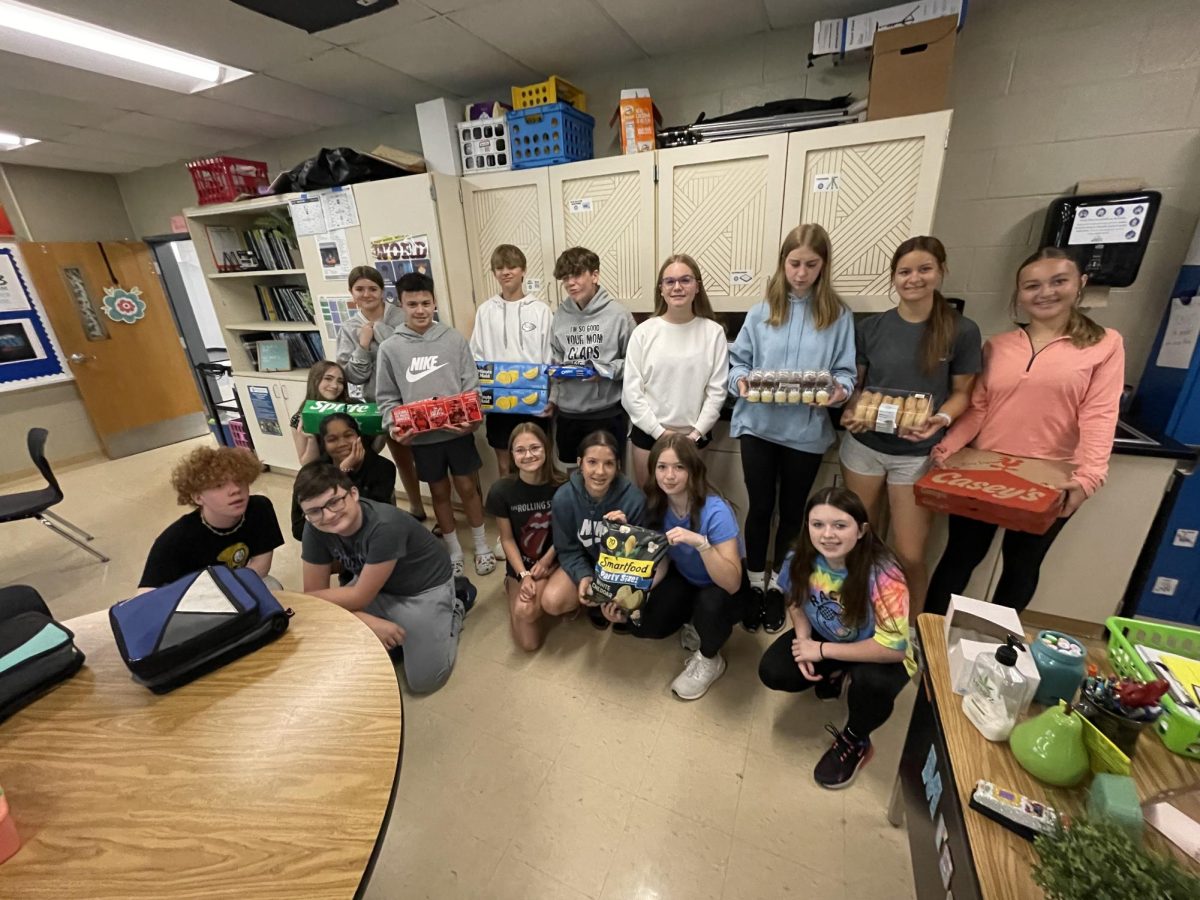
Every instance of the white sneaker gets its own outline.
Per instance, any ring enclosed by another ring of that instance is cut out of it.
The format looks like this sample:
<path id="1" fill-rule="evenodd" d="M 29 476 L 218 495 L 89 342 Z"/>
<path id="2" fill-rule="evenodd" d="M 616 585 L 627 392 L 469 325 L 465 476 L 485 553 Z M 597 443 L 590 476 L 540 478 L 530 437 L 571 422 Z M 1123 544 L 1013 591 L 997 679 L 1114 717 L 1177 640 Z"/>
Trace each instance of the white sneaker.
<path id="1" fill-rule="evenodd" d="M 686 623 L 683 627 L 680 633 L 680 641 L 682 649 L 689 652 L 694 653 L 700 649 L 701 643 L 700 637 L 694 626 L 690 623 Z"/>
<path id="2" fill-rule="evenodd" d="M 671 689 L 676 696 L 683 700 L 694 700 L 703 696 L 714 681 L 722 675 L 726 668 L 726 662 L 719 653 L 712 659 L 706 658 L 697 650 L 688 660 L 682 673 L 673 681 Z"/>

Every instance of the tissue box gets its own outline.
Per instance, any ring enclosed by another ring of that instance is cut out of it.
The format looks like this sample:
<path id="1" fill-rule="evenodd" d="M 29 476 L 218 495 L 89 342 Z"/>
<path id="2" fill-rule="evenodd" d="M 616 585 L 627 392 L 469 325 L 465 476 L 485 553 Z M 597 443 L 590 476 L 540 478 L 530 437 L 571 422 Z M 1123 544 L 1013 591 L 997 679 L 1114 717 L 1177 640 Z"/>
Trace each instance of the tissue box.
<path id="1" fill-rule="evenodd" d="M 950 679 L 955 694 L 966 694 L 970 674 L 977 656 L 982 652 L 994 653 L 1010 634 L 1016 635 L 1023 643 L 1026 639 L 1023 628 L 1015 609 L 952 594 L 945 618 L 944 633 L 947 646 Z M 1040 683 L 1040 676 L 1031 653 L 1027 650 L 1018 651 L 1017 670 L 1027 681 L 1027 688 L 1021 704 L 1022 713 L 1027 709 Z"/>

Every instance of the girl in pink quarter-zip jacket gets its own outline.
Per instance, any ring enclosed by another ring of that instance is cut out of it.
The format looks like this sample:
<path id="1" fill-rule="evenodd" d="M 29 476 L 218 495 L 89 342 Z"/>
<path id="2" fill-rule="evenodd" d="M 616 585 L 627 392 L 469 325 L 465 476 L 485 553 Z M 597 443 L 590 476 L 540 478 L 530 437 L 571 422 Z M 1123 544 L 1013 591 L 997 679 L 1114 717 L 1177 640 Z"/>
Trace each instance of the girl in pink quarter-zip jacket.
<path id="1" fill-rule="evenodd" d="M 1002 573 L 992 601 L 1021 611 L 1029 604 L 1037 588 L 1041 563 L 1056 537 L 1076 510 L 1104 483 L 1113 444 L 1124 377 L 1124 348 L 1120 333 L 1097 324 L 1080 311 L 1079 303 L 1086 280 L 1074 259 L 1060 248 L 1046 247 L 1029 257 L 1018 270 L 1013 302 L 1014 312 L 1028 318 L 1029 324 L 990 339 L 984 346 L 983 371 L 974 389 L 970 409 L 955 422 L 931 454 L 935 465 L 941 465 L 949 455 L 967 446 L 1019 456 L 1072 462 L 1075 470 L 1063 486 L 1067 493 L 1058 521 L 1043 535 L 1007 530 L 1002 543 Z M 951 594 L 964 591 L 973 571 L 986 555 L 998 526 L 951 514 L 949 542 L 930 583 L 925 612 L 945 613 Z"/>

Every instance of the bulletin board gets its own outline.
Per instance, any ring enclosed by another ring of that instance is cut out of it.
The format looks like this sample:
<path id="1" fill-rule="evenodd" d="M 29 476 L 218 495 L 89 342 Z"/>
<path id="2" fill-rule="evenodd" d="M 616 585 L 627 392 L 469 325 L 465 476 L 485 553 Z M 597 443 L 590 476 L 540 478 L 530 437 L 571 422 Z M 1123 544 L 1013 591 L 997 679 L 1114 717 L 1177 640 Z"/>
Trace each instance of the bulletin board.
<path id="1" fill-rule="evenodd" d="M 25 273 L 19 250 L 15 245 L 0 245 L 0 393 L 45 384 L 73 380 L 65 366 L 61 349 L 48 325 L 44 309 Z"/>

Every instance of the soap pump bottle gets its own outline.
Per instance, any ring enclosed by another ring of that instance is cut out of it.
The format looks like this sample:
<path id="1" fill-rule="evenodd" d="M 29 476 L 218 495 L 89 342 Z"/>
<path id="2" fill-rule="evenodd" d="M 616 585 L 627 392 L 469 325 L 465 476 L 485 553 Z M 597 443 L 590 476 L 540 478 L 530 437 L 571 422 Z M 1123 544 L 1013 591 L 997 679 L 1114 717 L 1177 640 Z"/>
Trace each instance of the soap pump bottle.
<path id="1" fill-rule="evenodd" d="M 1016 724 L 1028 686 L 1027 679 L 1016 667 L 1018 649 L 1024 650 L 1024 645 L 1011 633 L 1005 643 L 996 649 L 994 654 L 982 653 L 975 660 L 968 682 L 967 692 L 962 703 L 964 714 L 989 741 L 997 742 L 1006 740 Z"/>

